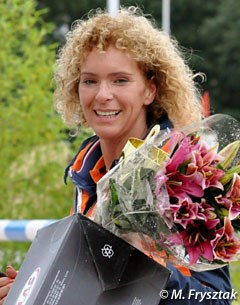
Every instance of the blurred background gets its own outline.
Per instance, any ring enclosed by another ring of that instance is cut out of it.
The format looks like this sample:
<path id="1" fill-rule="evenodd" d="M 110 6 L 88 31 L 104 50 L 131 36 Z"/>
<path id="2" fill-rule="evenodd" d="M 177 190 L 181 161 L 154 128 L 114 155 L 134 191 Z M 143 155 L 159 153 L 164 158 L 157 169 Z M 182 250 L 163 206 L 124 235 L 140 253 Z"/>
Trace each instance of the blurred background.
<path id="1" fill-rule="evenodd" d="M 0 122 L 1 126 L 0 145 L 0 219 L 58 219 L 68 215 L 72 204 L 73 194 L 73 187 L 70 182 L 66 186 L 63 182 L 63 175 L 65 167 L 76 151 L 81 142 L 88 134 L 87 130 L 82 129 L 76 137 L 71 137 L 68 130 L 54 110 L 52 102 L 52 96 L 54 85 L 52 79 L 52 73 L 57 51 L 64 41 L 64 37 L 74 21 L 87 15 L 88 11 L 99 7 L 103 9 L 107 7 L 107 1 L 99 0 L 37 0 L 0 0 Z M 229 114 L 240 120 L 240 111 L 239 104 L 240 90 L 239 86 L 240 76 L 240 1 L 234 0 L 217 0 L 213 1 L 189 0 L 169 0 L 170 11 L 167 31 L 176 38 L 187 53 L 190 67 L 196 72 L 202 72 L 206 74 L 206 81 L 199 84 L 203 95 L 210 104 L 210 114 L 221 113 Z M 7 264 L 11 264 L 18 268 L 22 261 L 30 243 L 18 242 L 0 242 L 0 269 L 4 269 Z M 139 5 L 145 13 L 151 14 L 159 27 L 163 27 L 163 2 L 159 0 L 120 0 L 121 6 Z M 240 290 L 239 277 L 240 267 L 239 262 L 230 266 L 235 289 Z"/>

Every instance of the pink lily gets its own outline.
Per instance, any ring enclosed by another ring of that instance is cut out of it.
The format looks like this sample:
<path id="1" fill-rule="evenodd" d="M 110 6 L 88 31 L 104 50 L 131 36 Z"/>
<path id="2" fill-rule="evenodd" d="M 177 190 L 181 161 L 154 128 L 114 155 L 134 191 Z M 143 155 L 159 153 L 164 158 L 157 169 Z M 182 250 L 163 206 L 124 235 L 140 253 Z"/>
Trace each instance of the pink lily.
<path id="1" fill-rule="evenodd" d="M 214 219 L 213 226 L 219 224 L 220 220 L 216 218 L 217 216 L 215 212 L 214 213 L 214 208 L 209 204 L 207 203 L 205 198 L 202 198 L 201 201 L 202 202 L 198 204 L 198 211 L 196 216 L 196 220 L 197 219 L 205 221 L 213 221 Z"/>
<path id="2" fill-rule="evenodd" d="M 201 256 L 209 261 L 212 261 L 214 257 L 213 252 L 213 247 L 211 242 L 215 235 L 214 231 L 215 223 L 213 222 L 200 222 L 195 222 L 187 227 L 184 231 L 180 232 L 181 239 L 178 234 L 174 234 L 170 237 L 170 241 L 178 245 L 183 245 L 186 249 L 189 256 L 190 264 L 195 264 Z"/>
<path id="3" fill-rule="evenodd" d="M 195 163 L 197 167 L 199 172 L 203 175 L 202 184 L 202 188 L 205 189 L 211 187 L 215 187 L 220 189 L 223 190 L 223 186 L 219 181 L 220 178 L 224 176 L 225 172 L 224 171 L 217 168 L 216 166 L 222 158 L 221 156 L 217 154 L 216 150 L 212 148 L 212 149 L 207 150 L 206 146 L 201 146 L 201 150 L 199 150 L 193 151 L 191 155 L 192 159 L 192 163 Z"/>
<path id="4" fill-rule="evenodd" d="M 193 200 L 189 197 L 185 197 L 184 199 L 179 199 L 178 203 L 176 204 L 171 204 L 171 210 L 175 224 L 180 224 L 185 230 L 189 223 L 193 223 L 193 220 L 197 218 L 196 217 L 198 210 L 198 203 L 191 201 Z"/>
<path id="5" fill-rule="evenodd" d="M 229 197 L 232 202 L 232 204 L 229 211 L 229 216 L 231 220 L 236 218 L 239 217 L 240 213 L 240 177 L 238 174 L 234 174 L 233 177 L 231 188 L 229 190 L 226 194 L 226 196 L 228 199 Z"/>
<path id="6" fill-rule="evenodd" d="M 228 217 L 224 217 L 224 226 L 217 230 L 217 233 L 215 238 L 211 243 L 214 249 L 214 258 L 217 259 L 227 262 L 231 261 L 236 254 L 240 253 L 240 241 L 234 234 L 234 229 L 231 223 L 231 221 Z"/>
<path id="7" fill-rule="evenodd" d="M 240 215 L 240 177 L 239 175 L 235 173 L 232 180 L 231 186 L 227 193 L 223 196 L 224 195 L 220 195 L 216 197 L 215 198 L 216 202 L 222 205 L 229 210 L 229 216 L 230 220 L 232 220 L 238 218 Z"/>
<path id="8" fill-rule="evenodd" d="M 184 195 L 182 196 L 187 197 L 187 194 L 192 195 L 196 197 L 202 197 L 204 194 L 202 187 L 201 187 L 203 176 L 197 172 L 194 173 L 190 175 L 186 175 L 176 172 L 175 173 L 171 173 L 167 174 L 168 179 L 167 184 L 168 189 L 170 196 L 174 196 L 175 198 L 175 194 L 183 193 Z"/>
<path id="9" fill-rule="evenodd" d="M 217 154 L 217 147 L 208 149 L 205 145 L 198 143 L 199 139 L 200 138 L 192 136 L 193 137 L 186 137 L 181 140 L 178 147 L 170 159 L 166 167 L 166 174 L 168 178 L 167 185 L 170 196 L 175 196 L 174 194 L 178 194 L 183 193 L 183 196 L 194 195 L 192 196 L 202 198 L 204 194 L 204 189 L 211 187 L 214 187 L 223 190 L 223 186 L 218 180 L 224 175 L 224 171 L 220 170 L 216 166 L 223 158 Z"/>
<path id="10" fill-rule="evenodd" d="M 191 152 L 192 147 L 190 146 L 189 139 L 188 137 L 184 137 L 180 143 L 178 148 L 177 149 L 171 157 L 168 163 L 167 168 L 167 172 L 176 172 L 179 166 L 180 165 L 187 160 L 187 156 L 188 157 L 190 152 Z"/>

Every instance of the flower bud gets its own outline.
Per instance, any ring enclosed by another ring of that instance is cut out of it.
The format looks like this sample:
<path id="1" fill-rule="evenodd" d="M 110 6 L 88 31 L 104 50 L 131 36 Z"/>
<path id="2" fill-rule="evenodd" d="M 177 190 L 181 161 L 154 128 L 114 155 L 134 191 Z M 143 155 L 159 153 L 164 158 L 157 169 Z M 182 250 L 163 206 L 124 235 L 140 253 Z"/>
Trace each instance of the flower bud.
<path id="1" fill-rule="evenodd" d="M 232 143 L 231 143 L 222 149 L 219 153 L 220 155 L 224 157 L 224 159 L 220 164 L 224 169 L 228 168 L 231 164 L 236 156 L 240 147 L 240 142 L 239 140 Z"/>

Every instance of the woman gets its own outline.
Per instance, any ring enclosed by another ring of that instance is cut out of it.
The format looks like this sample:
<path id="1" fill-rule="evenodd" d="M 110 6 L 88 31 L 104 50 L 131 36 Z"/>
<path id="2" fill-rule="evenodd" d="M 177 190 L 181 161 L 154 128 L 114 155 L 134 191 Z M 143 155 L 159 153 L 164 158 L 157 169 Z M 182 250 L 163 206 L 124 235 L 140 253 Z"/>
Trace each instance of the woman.
<path id="1" fill-rule="evenodd" d="M 159 124 L 162 129 L 169 127 L 179 128 L 191 123 L 201 120 L 202 116 L 199 101 L 199 95 L 194 82 L 194 76 L 186 64 L 176 42 L 166 34 L 155 27 L 154 23 L 148 20 L 137 7 L 131 7 L 127 9 L 122 9 L 114 17 L 102 11 L 98 11 L 94 14 L 90 14 L 88 20 L 76 22 L 73 29 L 67 36 L 66 44 L 61 50 L 56 64 L 55 75 L 56 86 L 55 97 L 56 108 L 66 123 L 73 128 L 84 124 L 94 131 L 95 135 L 84 142 L 75 157 L 69 165 L 66 171 L 76 186 L 76 191 L 74 211 L 90 216 L 95 207 L 96 197 L 96 183 L 106 172 L 116 164 L 126 143 L 130 137 L 134 137 L 144 139 L 153 125 Z M 168 268 L 173 272 L 167 287 L 169 297 L 161 300 L 160 304 L 200 304 L 200 296 L 220 291 L 231 291 L 231 286 L 229 276 L 228 267 L 206 272 L 191 272 L 168 264 Z M 201 299 L 201 304 L 229 304 L 231 300 L 223 300 L 219 298 L 212 300 L 208 298 Z M 5 296 L 8 290 L 4 278 L 0 280 L 0 296 Z M 181 302 L 179 296 L 176 291 L 181 291 Z"/>

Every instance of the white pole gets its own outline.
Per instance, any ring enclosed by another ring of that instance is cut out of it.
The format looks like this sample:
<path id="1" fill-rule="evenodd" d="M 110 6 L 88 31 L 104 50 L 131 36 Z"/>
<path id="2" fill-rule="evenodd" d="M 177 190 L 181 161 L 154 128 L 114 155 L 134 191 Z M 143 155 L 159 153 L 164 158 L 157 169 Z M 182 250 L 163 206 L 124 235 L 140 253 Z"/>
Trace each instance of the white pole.
<path id="1" fill-rule="evenodd" d="M 107 0 L 107 11 L 110 13 L 108 14 L 115 15 L 119 9 L 120 5 L 120 0 Z"/>
<path id="2" fill-rule="evenodd" d="M 4 220 L 0 220 L 0 241 L 32 241 L 35 237 L 38 230 L 59 220 L 49 219 L 27 220 L 18 220 L 6 219 Z"/>
<path id="3" fill-rule="evenodd" d="M 170 4 L 170 0 L 162 0 L 162 25 L 163 31 L 168 32 L 166 33 L 170 34 Z"/>

